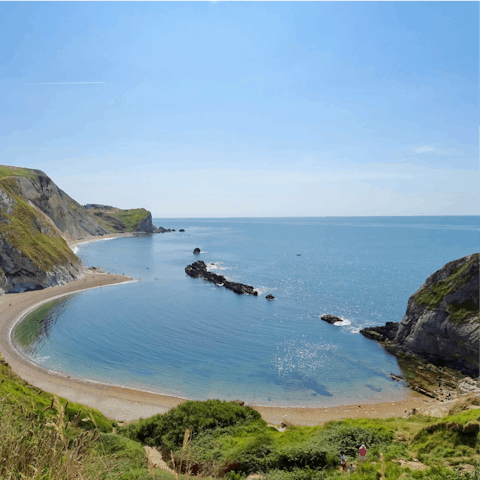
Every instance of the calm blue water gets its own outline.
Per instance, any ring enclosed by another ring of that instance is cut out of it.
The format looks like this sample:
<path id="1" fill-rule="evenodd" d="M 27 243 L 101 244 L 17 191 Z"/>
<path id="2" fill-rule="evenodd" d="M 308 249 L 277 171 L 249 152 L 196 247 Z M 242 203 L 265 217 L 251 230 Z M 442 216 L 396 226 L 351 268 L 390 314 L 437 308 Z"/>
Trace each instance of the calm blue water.
<path id="1" fill-rule="evenodd" d="M 388 378 L 388 373 L 401 373 L 395 359 L 376 344 L 357 333 L 361 328 L 401 320 L 409 298 L 429 275 L 449 261 L 478 251 L 478 217 L 359 217 L 347 218 L 225 219 L 155 219 L 154 224 L 177 229 L 176 233 L 93 242 L 79 247 L 78 255 L 86 265 L 103 267 L 106 271 L 126 274 L 138 279 L 136 283 L 96 289 L 71 296 L 52 311 L 39 340 L 26 353 L 42 367 L 76 376 L 194 399 L 242 399 L 256 404 L 322 406 L 385 398 L 405 392 L 404 387 Z M 207 282 L 186 276 L 183 268 L 197 259 L 218 263 L 224 276 L 259 288 L 261 296 L 240 296 Z M 319 319 L 325 313 L 337 315 L 347 320 L 340 326 L 329 325 Z M 277 298 L 270 303 L 263 297 L 270 292 Z M 198 257 L 191 254 L 195 246 L 203 251 Z"/>

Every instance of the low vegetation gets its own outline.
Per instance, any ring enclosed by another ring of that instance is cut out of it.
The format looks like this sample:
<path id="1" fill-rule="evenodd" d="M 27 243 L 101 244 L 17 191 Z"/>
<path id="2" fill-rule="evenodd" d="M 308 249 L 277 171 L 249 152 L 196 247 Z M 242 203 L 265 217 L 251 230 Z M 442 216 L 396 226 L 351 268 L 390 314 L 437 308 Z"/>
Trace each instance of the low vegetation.
<path id="1" fill-rule="evenodd" d="M 396 418 L 387 420 L 353 419 L 330 422 L 318 427 L 289 426 L 283 433 L 268 425 L 249 408 L 218 400 L 203 402 L 186 402 L 168 413 L 137 422 L 121 429 L 121 433 L 134 440 L 157 447 L 181 473 L 228 478 L 230 480 L 239 480 L 257 472 L 268 479 L 295 480 L 340 478 L 345 474 L 338 471 L 339 451 L 344 450 L 350 461 L 356 463 L 358 448 L 362 443 L 368 446 L 367 462 L 355 466 L 355 471 L 349 475 L 354 479 L 396 478 L 466 479 L 476 478 L 470 467 L 478 463 L 478 409 L 452 412 L 451 416 L 441 419 L 418 415 L 406 419 Z M 423 471 L 414 471 L 401 464 L 410 460 L 422 464 Z M 467 408 L 476 400 L 471 397 L 462 408 Z M 240 416 L 241 408 L 246 412 Z"/>
<path id="2" fill-rule="evenodd" d="M 11 176 L 23 176 L 31 179 L 35 179 L 36 178 L 36 174 L 30 170 L 22 168 L 9 166 L 0 166 L 0 179 L 3 178 Z"/>
<path id="3" fill-rule="evenodd" d="M 186 402 L 168 412 L 121 427 L 94 409 L 71 403 L 29 385 L 14 374 L 6 363 L 0 361 L 0 479 L 62 479 L 187 480 L 197 474 L 212 479 L 241 480 L 253 473 L 261 474 L 266 480 L 329 480 L 344 478 L 346 474 L 353 480 L 397 479 L 464 480 L 478 479 L 478 472 L 472 468 L 478 464 L 478 409 L 472 409 L 472 404 L 478 404 L 478 399 L 471 397 L 458 404 L 442 419 L 417 414 L 407 419 L 348 419 L 314 427 L 290 426 L 282 432 L 264 422 L 255 410 L 230 402 L 211 400 L 204 402 Z M 164 458 L 177 473 L 148 468 L 143 445 L 157 446 Z M 338 466 L 340 450 L 345 450 L 348 460 L 356 467 L 352 473 L 343 473 Z M 363 442 L 368 448 L 366 463 L 358 464 L 357 450 Z M 413 465 L 421 465 L 422 470 L 415 470 Z"/>
<path id="4" fill-rule="evenodd" d="M 472 258 L 456 271 L 447 278 L 423 288 L 414 295 L 415 302 L 420 305 L 425 305 L 431 308 L 437 307 L 444 297 L 457 290 L 468 281 L 468 275 L 464 274 L 468 267 L 477 260 L 476 256 L 472 256 Z"/>
<path id="5" fill-rule="evenodd" d="M 138 209 L 123 210 L 112 207 L 107 207 L 105 208 L 93 208 L 89 210 L 95 215 L 95 219 L 103 226 L 113 232 L 134 232 L 140 224 L 148 217 L 149 213 L 147 210 L 142 208 Z"/>
<path id="6" fill-rule="evenodd" d="M 141 209 L 119 210 L 114 215 L 119 218 L 126 227 L 128 232 L 133 231 L 135 226 L 136 226 L 146 219 L 149 213 L 145 208 L 139 208 Z"/>

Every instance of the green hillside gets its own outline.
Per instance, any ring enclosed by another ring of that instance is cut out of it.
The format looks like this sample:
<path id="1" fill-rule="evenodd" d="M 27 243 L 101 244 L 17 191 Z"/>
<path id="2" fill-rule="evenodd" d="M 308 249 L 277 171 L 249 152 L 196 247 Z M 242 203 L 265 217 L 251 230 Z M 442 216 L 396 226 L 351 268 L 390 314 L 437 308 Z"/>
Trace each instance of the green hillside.
<path id="1" fill-rule="evenodd" d="M 139 224 L 143 221 L 148 217 L 149 213 L 145 208 L 139 208 L 141 209 L 119 210 L 111 214 L 120 220 L 125 226 L 128 233 L 134 231 L 134 227 Z"/>
<path id="2" fill-rule="evenodd" d="M 346 474 L 353 480 L 406 480 L 419 479 L 442 480 L 473 480 L 479 478 L 472 465 L 478 465 L 478 409 L 470 409 L 478 399 L 468 398 L 454 407 L 446 418 L 434 418 L 418 414 L 406 419 L 394 418 L 386 420 L 366 419 L 348 419 L 314 427 L 289 426 L 283 433 L 266 424 L 255 410 L 225 401 L 187 402 L 166 413 L 121 427 L 92 408 L 72 403 L 31 386 L 15 375 L 4 361 L 0 359 L 0 479 L 54 480 L 59 479 L 188 480 L 197 474 L 212 479 L 243 480 L 251 473 L 259 473 L 267 480 L 330 480 L 344 478 Z M 148 468 L 143 447 L 146 443 L 163 450 L 163 457 L 178 473 L 174 474 Z M 344 473 L 338 469 L 339 450 L 345 450 L 348 461 L 355 465 L 354 473 Z M 368 448 L 366 461 L 358 466 L 356 459 L 358 446 L 364 442 Z M 414 470 L 420 465 L 423 470 Z"/>

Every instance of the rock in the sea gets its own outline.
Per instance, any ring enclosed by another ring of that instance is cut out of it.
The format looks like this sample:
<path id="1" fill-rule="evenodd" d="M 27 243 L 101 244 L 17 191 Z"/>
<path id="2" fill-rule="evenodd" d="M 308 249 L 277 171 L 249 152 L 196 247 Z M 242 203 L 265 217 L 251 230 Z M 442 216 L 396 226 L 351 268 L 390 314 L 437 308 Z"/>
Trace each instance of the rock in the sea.
<path id="1" fill-rule="evenodd" d="M 322 315 L 321 318 L 324 322 L 325 321 L 330 324 L 334 324 L 338 322 L 342 322 L 343 320 L 340 318 L 336 316 L 325 314 L 327 315 Z"/>
<path id="2" fill-rule="evenodd" d="M 398 331 L 399 323 L 397 322 L 387 322 L 385 326 L 373 327 L 362 329 L 360 333 L 362 333 L 365 337 L 379 341 L 383 341 L 387 340 L 392 341 L 394 340 Z"/>
<path id="3" fill-rule="evenodd" d="M 271 294 L 267 294 L 265 298 L 268 300 L 272 300 L 276 298 Z"/>
<path id="4" fill-rule="evenodd" d="M 218 286 L 223 286 L 228 289 L 233 291 L 238 294 L 245 294 L 257 296 L 258 292 L 251 286 L 235 282 L 231 282 L 221 275 L 219 275 L 209 272 L 206 265 L 203 261 L 199 260 L 190 265 L 185 268 L 185 272 L 190 276 L 194 278 L 202 278 L 207 281 L 214 283 Z"/>
<path id="5" fill-rule="evenodd" d="M 199 249 L 198 247 L 194 249 L 193 253 L 196 254 L 200 254 L 201 252 L 200 247 Z"/>
<path id="6" fill-rule="evenodd" d="M 184 229 L 180 229 L 179 232 L 185 232 L 185 230 Z"/>
<path id="7" fill-rule="evenodd" d="M 409 298 L 405 316 L 400 323 L 388 322 L 385 326 L 362 329 L 360 333 L 369 338 L 388 343 L 388 348 L 398 355 L 412 353 L 429 361 L 445 365 L 474 377 L 479 376 L 479 345 L 480 325 L 479 302 L 479 254 L 475 254 L 450 262 L 429 277 L 416 293 Z"/>

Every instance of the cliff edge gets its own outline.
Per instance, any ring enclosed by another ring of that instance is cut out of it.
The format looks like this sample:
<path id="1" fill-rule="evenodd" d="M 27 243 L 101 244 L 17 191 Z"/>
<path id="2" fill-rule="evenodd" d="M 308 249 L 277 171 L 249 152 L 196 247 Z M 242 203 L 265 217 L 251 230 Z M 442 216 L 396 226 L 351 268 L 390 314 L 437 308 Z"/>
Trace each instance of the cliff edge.
<path id="1" fill-rule="evenodd" d="M 7 293 L 41 289 L 50 286 L 62 285 L 79 278 L 83 275 L 84 267 L 68 246 L 62 233 L 68 238 L 78 238 L 80 230 L 70 224 L 69 216 L 65 214 L 66 207 L 72 199 L 58 189 L 54 183 L 41 171 L 0 166 L 0 288 Z M 99 226 L 93 222 L 89 225 L 87 221 L 82 227 L 91 228 L 94 233 Z"/>
<path id="2" fill-rule="evenodd" d="M 387 322 L 386 326 L 366 328 L 360 331 L 364 336 L 380 342 L 389 350 L 396 354 L 415 354 L 431 362 L 448 366 L 473 377 L 479 377 L 479 345 L 480 325 L 479 302 L 479 254 L 475 254 L 450 262 L 428 277 L 424 284 L 409 298 L 406 313 L 401 322 Z"/>
<path id="3" fill-rule="evenodd" d="M 84 206 L 87 211 L 95 216 L 97 221 L 105 227 L 111 233 L 133 232 L 152 233 L 158 233 L 164 229 L 161 226 L 159 230 L 153 225 L 151 213 L 147 210 L 143 208 L 136 209 L 122 210 L 111 206 L 95 204 L 88 204 Z"/>

